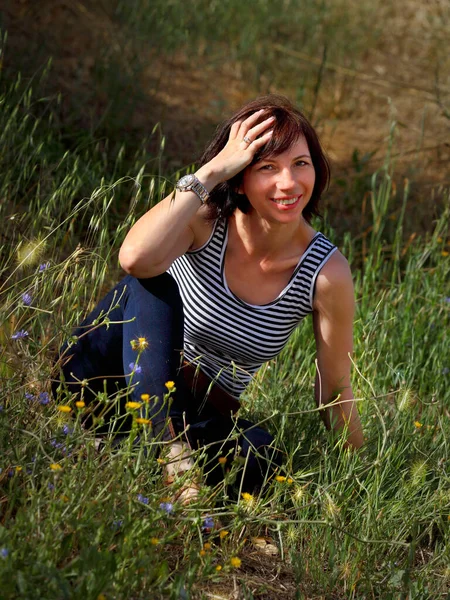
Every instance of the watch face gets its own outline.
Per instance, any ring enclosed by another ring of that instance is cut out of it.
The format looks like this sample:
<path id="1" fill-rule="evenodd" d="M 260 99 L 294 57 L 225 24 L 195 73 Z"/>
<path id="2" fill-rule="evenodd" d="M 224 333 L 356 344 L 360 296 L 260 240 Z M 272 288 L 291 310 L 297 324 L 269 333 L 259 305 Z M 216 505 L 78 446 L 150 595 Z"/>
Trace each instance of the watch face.
<path id="1" fill-rule="evenodd" d="M 181 178 L 178 183 L 178 186 L 182 188 L 184 188 L 193 183 L 195 179 L 195 178 L 191 173 L 190 175 L 186 175 Z"/>

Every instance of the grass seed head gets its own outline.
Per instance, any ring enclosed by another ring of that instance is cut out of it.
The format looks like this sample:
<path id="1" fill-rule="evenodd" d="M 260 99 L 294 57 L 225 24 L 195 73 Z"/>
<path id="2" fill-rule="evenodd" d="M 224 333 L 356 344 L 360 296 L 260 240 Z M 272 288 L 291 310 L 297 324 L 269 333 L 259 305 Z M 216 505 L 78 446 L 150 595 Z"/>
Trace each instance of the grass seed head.
<path id="1" fill-rule="evenodd" d="M 40 262 L 42 258 L 46 248 L 46 244 L 41 239 L 37 238 L 24 243 L 17 248 L 17 260 L 20 265 L 25 266 L 31 266 L 35 265 Z"/>

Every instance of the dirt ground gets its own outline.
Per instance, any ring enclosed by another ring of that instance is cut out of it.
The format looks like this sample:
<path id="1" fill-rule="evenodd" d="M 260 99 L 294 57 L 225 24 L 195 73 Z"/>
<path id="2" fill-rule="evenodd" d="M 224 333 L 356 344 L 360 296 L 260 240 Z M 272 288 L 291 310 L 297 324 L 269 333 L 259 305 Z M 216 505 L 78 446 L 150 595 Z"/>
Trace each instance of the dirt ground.
<path id="1" fill-rule="evenodd" d="M 69 112 L 74 110 L 73 97 L 84 109 L 77 117 L 81 126 L 88 127 L 102 116 L 110 101 L 109 94 L 115 83 L 98 78 L 98 62 L 105 59 L 104 46 L 108 47 L 108 54 L 121 68 L 117 71 L 118 100 L 133 100 L 122 115 L 108 113 L 109 119 L 116 117 L 125 139 L 142 138 L 159 122 L 165 139 L 165 151 L 175 168 L 196 161 L 217 123 L 247 100 L 256 96 L 258 91 L 250 89 L 238 65 L 226 61 L 209 63 L 207 53 L 193 61 L 180 54 L 169 57 L 159 55 L 142 44 L 132 49 L 116 22 L 107 15 L 108 1 L 96 5 L 85 2 L 70 3 L 60 0 L 43 0 L 37 4 L 31 0 L 6 0 L 0 4 L 2 28 L 8 31 L 4 64 L 31 74 L 52 55 L 51 88 L 63 92 L 62 118 L 69 119 Z M 409 0 L 397 8 L 382 2 L 379 15 L 383 33 L 377 48 L 368 48 L 358 69 L 349 69 L 327 60 L 323 88 L 319 92 L 315 117 L 323 143 L 335 167 L 335 177 L 355 168 L 353 154 L 356 148 L 360 157 L 372 152 L 371 164 L 375 167 L 384 161 L 391 138 L 390 133 L 393 121 L 397 122 L 393 152 L 400 164 L 400 173 L 424 185 L 450 182 L 450 62 L 448 50 L 450 31 L 450 9 L 444 0 L 432 0 L 424 6 L 422 0 Z M 291 55 L 302 63 L 320 66 L 321 59 L 280 44 L 275 48 L 280 61 Z M 264 89 L 292 97 L 292 86 L 285 89 Z M 132 69 L 138 60 L 140 66 L 138 71 Z"/>

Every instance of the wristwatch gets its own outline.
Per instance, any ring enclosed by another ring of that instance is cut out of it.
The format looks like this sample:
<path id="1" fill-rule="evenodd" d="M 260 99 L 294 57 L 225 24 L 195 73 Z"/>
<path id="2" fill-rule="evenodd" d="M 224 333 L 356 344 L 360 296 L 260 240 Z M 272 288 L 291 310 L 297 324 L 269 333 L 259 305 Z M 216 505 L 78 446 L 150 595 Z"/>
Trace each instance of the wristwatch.
<path id="1" fill-rule="evenodd" d="M 192 174 L 188 174 L 180 178 L 176 184 L 176 189 L 180 191 L 193 191 L 197 195 L 203 205 L 209 200 L 209 193 L 205 186 L 200 182 L 196 176 Z"/>

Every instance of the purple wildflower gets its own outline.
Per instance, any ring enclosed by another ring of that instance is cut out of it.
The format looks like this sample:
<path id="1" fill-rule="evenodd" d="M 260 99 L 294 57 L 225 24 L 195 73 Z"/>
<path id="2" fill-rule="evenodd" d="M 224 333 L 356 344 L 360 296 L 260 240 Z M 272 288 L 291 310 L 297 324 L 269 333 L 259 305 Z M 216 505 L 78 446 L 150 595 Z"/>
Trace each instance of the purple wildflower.
<path id="1" fill-rule="evenodd" d="M 39 268 L 39 272 L 43 272 L 44 271 L 51 266 L 49 262 L 47 262 L 45 263 L 40 264 Z"/>
<path id="2" fill-rule="evenodd" d="M 138 365 L 134 365 L 136 364 L 132 362 L 129 365 L 130 370 L 137 374 L 143 373 L 142 372 L 142 367 Z"/>
<path id="3" fill-rule="evenodd" d="M 25 330 L 21 330 L 19 331 L 18 331 L 11 336 L 11 339 L 15 339 L 14 340 L 18 339 L 22 339 L 29 336 L 28 332 Z"/>
<path id="4" fill-rule="evenodd" d="M 173 511 L 173 504 L 169 502 L 164 502 L 160 504 L 160 509 L 164 511 L 168 514 L 171 514 Z"/>
<path id="5" fill-rule="evenodd" d="M 32 301 L 32 296 L 28 293 L 24 293 L 22 296 L 22 301 L 24 305 L 29 306 L 31 305 Z"/>
<path id="6" fill-rule="evenodd" d="M 114 520 L 112 524 L 112 528 L 117 530 L 121 528 L 123 524 L 123 520 L 121 519 L 117 519 L 119 520 Z"/>
<path id="7" fill-rule="evenodd" d="M 68 425 L 64 425 L 62 429 L 63 433 L 66 435 L 68 435 L 72 433 L 74 431 Z"/>
<path id="8" fill-rule="evenodd" d="M 35 396 L 33 394 L 26 392 L 25 393 L 25 398 L 30 401 L 35 399 Z"/>
<path id="9" fill-rule="evenodd" d="M 0 556 L 4 559 L 6 559 L 7 558 L 9 554 L 9 550 L 6 548 L 4 547 L 0 549 Z"/>
<path id="10" fill-rule="evenodd" d="M 143 496 L 142 494 L 138 494 L 137 498 L 138 500 L 139 501 L 147 505 L 148 505 L 149 501 L 149 499 L 148 498 Z"/>
<path id="11" fill-rule="evenodd" d="M 47 392 L 41 392 L 39 395 L 39 401 L 41 405 L 45 405 L 49 404 L 50 400 L 49 395 Z"/>
<path id="12" fill-rule="evenodd" d="M 202 528 L 204 530 L 208 530 L 213 529 L 214 525 L 214 521 L 212 517 L 208 516 L 204 519 L 204 520 Z"/>
<path id="13" fill-rule="evenodd" d="M 0 412 L 3 412 L 4 408 L 4 406 L 2 405 L 0 405 Z"/>
<path id="14" fill-rule="evenodd" d="M 51 491 L 55 489 L 55 488 L 54 484 L 53 484 L 49 482 L 47 485 L 48 489 Z"/>
<path id="15" fill-rule="evenodd" d="M 446 303 L 450 303 L 450 296 L 446 297 L 444 299 Z"/>

